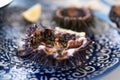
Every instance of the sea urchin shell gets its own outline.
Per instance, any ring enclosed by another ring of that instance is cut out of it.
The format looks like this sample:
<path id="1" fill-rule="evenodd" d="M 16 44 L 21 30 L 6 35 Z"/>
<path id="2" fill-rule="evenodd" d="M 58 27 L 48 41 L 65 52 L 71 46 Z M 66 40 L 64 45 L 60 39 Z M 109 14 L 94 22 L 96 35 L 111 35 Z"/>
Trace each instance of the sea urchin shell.
<path id="1" fill-rule="evenodd" d="M 109 16 L 109 17 L 111 21 L 117 24 L 117 28 L 118 26 L 120 29 L 120 6 L 119 5 L 116 5 L 112 6 L 112 7 L 110 11 Z"/>
<path id="2" fill-rule="evenodd" d="M 38 26 L 34 25 L 35 26 L 30 27 L 27 34 L 26 39 L 24 39 L 25 43 L 23 46 L 23 49 L 18 51 L 18 56 L 22 57 L 23 58 L 29 58 L 39 63 L 44 65 L 45 66 L 51 66 L 56 67 L 61 65 L 64 66 L 71 66 L 82 65 L 79 63 L 84 63 L 86 60 L 86 56 L 89 55 L 86 51 L 90 51 L 90 50 L 92 47 L 92 41 L 88 38 L 85 37 L 85 33 L 84 32 L 80 33 L 71 31 L 63 30 L 59 28 L 53 29 L 43 29 L 41 30 Z"/>
<path id="3" fill-rule="evenodd" d="M 85 31 L 86 31 L 86 30 L 90 25 L 91 23 L 92 25 L 93 19 L 94 21 L 93 16 L 90 9 L 86 8 L 81 8 L 71 7 L 67 7 L 69 8 L 65 8 L 56 10 L 55 17 L 54 19 L 60 27 L 67 29 L 70 29 L 76 31 L 82 31 L 80 30 Z"/>

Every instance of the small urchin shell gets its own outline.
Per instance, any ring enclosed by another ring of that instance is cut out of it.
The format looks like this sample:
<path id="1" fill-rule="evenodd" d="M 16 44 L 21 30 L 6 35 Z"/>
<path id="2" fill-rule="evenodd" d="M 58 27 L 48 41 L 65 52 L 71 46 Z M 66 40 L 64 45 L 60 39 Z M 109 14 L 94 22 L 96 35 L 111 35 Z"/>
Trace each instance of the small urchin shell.
<path id="1" fill-rule="evenodd" d="M 59 26 L 66 29 L 70 29 L 76 31 L 83 31 L 87 32 L 87 29 L 92 25 L 93 27 L 94 18 L 90 9 L 86 8 L 81 8 L 83 7 L 79 8 L 73 7 L 69 7 L 67 8 L 57 9 L 55 13 L 55 15 L 54 19 L 58 25 Z"/>

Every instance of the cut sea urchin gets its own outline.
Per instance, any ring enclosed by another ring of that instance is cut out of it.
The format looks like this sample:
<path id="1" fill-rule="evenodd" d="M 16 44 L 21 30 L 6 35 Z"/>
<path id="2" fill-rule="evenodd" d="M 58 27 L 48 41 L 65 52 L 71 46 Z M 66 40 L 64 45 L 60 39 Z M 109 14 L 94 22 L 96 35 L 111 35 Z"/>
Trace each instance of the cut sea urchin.
<path id="1" fill-rule="evenodd" d="M 54 19 L 58 25 L 59 26 L 66 29 L 70 29 L 76 31 L 83 31 L 87 32 L 88 27 L 91 27 L 89 26 L 94 24 L 92 24 L 94 20 L 91 10 L 87 8 L 81 8 L 71 7 L 67 7 L 69 8 L 57 9 L 55 13 L 55 18 Z"/>
<path id="2" fill-rule="evenodd" d="M 58 28 L 54 29 L 40 29 L 37 25 L 33 25 L 35 26 L 30 27 L 27 33 L 26 39 L 24 39 L 25 42 L 22 48 L 24 49 L 18 51 L 18 56 L 22 57 L 23 58 L 29 58 L 34 61 L 43 65 L 44 66 L 56 67 L 65 66 L 70 66 L 68 67 L 74 66 L 81 65 L 85 63 L 86 61 L 86 56 L 92 54 L 91 50 L 93 46 L 92 47 L 93 42 L 88 38 L 85 37 L 85 33 L 84 32 L 78 33 L 79 32 L 70 31 Z"/>
<path id="3" fill-rule="evenodd" d="M 116 24 L 119 29 L 120 27 L 120 6 L 118 5 L 113 5 L 110 11 L 109 16 L 110 20 Z"/>

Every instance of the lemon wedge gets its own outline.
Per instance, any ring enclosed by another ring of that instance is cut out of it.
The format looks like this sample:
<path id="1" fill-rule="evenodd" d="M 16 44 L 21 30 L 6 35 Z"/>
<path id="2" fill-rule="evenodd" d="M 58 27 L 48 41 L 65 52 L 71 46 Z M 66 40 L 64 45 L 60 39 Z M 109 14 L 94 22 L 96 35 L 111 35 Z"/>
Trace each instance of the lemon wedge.
<path id="1" fill-rule="evenodd" d="M 40 17 L 42 9 L 41 5 L 39 4 L 37 4 L 33 6 L 32 7 L 25 11 L 21 14 L 24 19 L 28 21 L 33 23 L 38 21 Z"/>

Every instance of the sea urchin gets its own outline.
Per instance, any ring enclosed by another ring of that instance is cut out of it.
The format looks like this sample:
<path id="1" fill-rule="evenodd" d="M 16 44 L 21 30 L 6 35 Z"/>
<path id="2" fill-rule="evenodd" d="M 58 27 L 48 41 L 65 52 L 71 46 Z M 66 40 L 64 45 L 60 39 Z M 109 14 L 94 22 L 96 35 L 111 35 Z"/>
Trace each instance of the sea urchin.
<path id="1" fill-rule="evenodd" d="M 25 42 L 21 50 L 18 51 L 18 56 L 24 58 L 28 58 L 35 61 L 36 62 L 42 64 L 44 66 L 56 67 L 63 66 L 70 66 L 68 67 L 74 66 L 81 65 L 85 63 L 86 61 L 86 56 L 90 54 L 92 54 L 91 50 L 93 46 L 92 45 L 93 42 L 88 38 L 86 37 L 84 32 L 76 32 L 59 28 L 53 29 L 40 29 L 37 25 L 33 25 L 35 26 L 30 27 L 27 33 L 26 39 L 24 39 Z"/>

